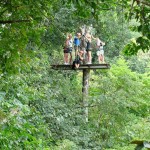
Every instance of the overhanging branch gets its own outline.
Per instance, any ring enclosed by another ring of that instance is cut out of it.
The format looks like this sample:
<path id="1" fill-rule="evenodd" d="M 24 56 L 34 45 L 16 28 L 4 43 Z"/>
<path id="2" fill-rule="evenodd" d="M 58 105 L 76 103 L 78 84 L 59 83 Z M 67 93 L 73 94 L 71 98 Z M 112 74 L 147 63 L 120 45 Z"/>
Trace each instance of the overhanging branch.
<path id="1" fill-rule="evenodd" d="M 3 21 L 5 20 L 0 20 L 0 24 L 8 24 L 15 23 L 26 22 L 30 22 L 32 20 L 11 20 Z"/>

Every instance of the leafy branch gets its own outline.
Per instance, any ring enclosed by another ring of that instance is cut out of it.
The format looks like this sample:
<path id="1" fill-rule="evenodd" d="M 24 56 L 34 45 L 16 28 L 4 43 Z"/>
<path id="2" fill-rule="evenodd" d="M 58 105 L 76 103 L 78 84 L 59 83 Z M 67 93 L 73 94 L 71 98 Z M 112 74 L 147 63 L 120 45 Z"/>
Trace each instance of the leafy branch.
<path id="1" fill-rule="evenodd" d="M 30 22 L 32 20 L 11 20 L 3 21 L 5 20 L 0 20 L 0 24 L 9 24 L 13 23 L 26 22 Z"/>

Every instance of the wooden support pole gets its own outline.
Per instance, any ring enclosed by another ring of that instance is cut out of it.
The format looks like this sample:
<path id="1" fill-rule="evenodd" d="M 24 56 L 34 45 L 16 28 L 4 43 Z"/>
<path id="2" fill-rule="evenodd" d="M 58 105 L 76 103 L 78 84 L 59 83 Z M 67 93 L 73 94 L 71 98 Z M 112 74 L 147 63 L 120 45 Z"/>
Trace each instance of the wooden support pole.
<path id="1" fill-rule="evenodd" d="M 85 122 L 88 122 L 88 95 L 89 83 L 90 73 L 90 69 L 83 69 L 83 78 L 82 89 L 83 103 L 83 107 L 84 111 L 83 109 L 84 115 L 83 113 L 85 120 Z"/>
<path id="2" fill-rule="evenodd" d="M 87 64 L 83 63 L 83 65 L 82 63 L 78 69 L 79 70 L 83 70 L 82 88 L 82 93 L 83 109 L 83 114 L 85 119 L 84 119 L 87 124 L 88 121 L 88 107 L 89 109 L 88 102 L 88 94 L 89 84 L 90 72 L 91 68 L 92 70 L 99 69 L 109 69 L 110 67 L 110 65 L 108 64 Z M 51 65 L 52 69 L 59 70 L 75 70 L 72 67 L 72 65 Z"/>

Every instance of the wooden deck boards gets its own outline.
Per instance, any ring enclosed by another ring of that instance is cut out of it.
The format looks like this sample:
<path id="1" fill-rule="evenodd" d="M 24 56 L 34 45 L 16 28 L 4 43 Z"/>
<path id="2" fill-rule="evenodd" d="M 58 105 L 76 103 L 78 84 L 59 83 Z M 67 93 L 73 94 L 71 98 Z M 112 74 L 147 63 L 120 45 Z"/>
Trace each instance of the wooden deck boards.
<path id="1" fill-rule="evenodd" d="M 81 64 L 79 68 L 77 69 L 72 69 L 72 65 L 51 65 L 51 68 L 57 70 L 76 70 L 91 69 L 109 69 L 110 68 L 110 64 Z"/>

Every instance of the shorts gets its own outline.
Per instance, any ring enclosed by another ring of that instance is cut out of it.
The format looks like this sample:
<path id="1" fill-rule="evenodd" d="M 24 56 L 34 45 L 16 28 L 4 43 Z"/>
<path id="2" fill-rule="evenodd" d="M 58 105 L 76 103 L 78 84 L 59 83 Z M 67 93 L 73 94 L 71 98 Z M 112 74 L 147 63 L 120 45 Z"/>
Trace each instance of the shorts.
<path id="1" fill-rule="evenodd" d="M 75 59 L 74 64 L 81 64 L 81 61 L 80 60 L 76 60 Z"/>
<path id="2" fill-rule="evenodd" d="M 74 60 L 73 62 L 72 69 L 75 69 L 75 65 L 78 64 L 79 64 L 80 66 L 81 62 L 78 58 L 78 60 Z"/>
<path id="3" fill-rule="evenodd" d="M 92 43 L 88 42 L 87 43 L 86 51 L 91 51 L 91 44 Z"/>
<path id="4" fill-rule="evenodd" d="M 79 59 L 73 61 L 72 69 L 75 69 L 76 68 L 76 64 L 79 64 L 80 66 L 81 62 Z"/>
<path id="5" fill-rule="evenodd" d="M 104 50 L 100 50 L 98 51 L 97 52 L 97 56 L 104 55 Z"/>
<path id="6" fill-rule="evenodd" d="M 68 53 L 70 52 L 66 49 L 65 51 L 64 49 L 64 53 Z"/>
<path id="7" fill-rule="evenodd" d="M 72 48 L 66 48 L 65 50 L 64 48 L 64 53 L 72 53 Z"/>
<path id="8" fill-rule="evenodd" d="M 72 47 L 70 47 L 69 49 L 68 47 L 68 52 L 71 53 L 72 53 Z"/>

